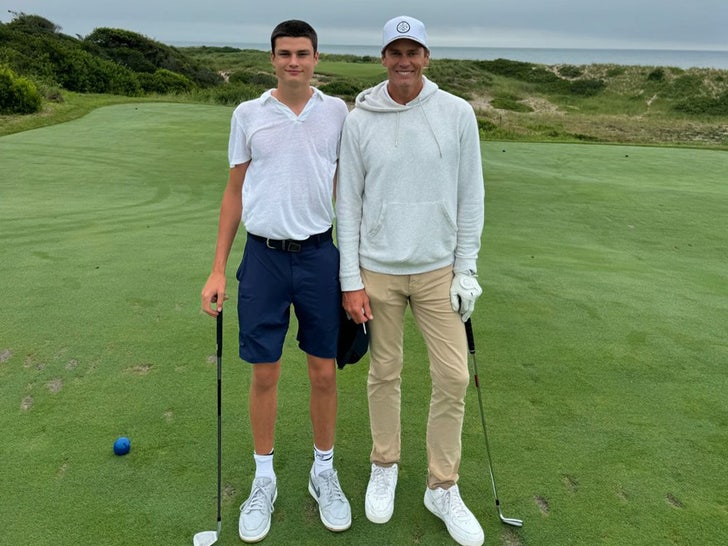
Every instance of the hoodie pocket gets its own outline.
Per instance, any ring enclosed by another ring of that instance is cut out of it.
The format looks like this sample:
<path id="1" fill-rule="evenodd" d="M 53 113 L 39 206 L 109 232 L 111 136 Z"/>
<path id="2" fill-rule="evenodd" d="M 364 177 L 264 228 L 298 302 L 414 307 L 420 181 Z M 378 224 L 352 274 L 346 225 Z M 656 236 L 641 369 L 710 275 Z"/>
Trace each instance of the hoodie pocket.
<path id="1" fill-rule="evenodd" d="M 369 257 L 381 263 L 425 265 L 453 258 L 457 239 L 457 228 L 456 223 L 443 202 L 422 202 L 420 203 L 387 203 L 382 207 L 374 225 L 368 231 L 368 244 L 362 250 Z"/>

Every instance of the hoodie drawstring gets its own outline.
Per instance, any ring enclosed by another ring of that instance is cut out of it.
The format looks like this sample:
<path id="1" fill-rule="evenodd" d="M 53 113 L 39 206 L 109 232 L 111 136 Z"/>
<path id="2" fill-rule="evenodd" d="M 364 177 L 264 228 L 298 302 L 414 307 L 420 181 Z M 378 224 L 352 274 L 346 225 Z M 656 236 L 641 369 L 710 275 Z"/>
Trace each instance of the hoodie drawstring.
<path id="1" fill-rule="evenodd" d="M 426 113 L 426 111 L 423 105 L 421 100 L 418 100 L 418 105 L 421 110 L 426 121 L 428 127 L 437 145 L 439 153 L 440 158 L 443 158 L 443 153 L 439 141 Z"/>

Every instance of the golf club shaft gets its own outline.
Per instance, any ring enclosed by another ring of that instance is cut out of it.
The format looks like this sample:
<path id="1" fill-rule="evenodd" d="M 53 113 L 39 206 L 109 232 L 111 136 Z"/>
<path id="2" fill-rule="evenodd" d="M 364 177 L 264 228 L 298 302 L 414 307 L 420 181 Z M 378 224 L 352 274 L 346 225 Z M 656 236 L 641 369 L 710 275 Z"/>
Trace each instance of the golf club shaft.
<path id="1" fill-rule="evenodd" d="M 217 362 L 217 516 L 218 536 L 220 535 L 221 529 L 221 462 L 222 457 L 221 424 L 222 394 L 221 388 L 222 370 L 223 325 L 223 313 L 220 309 L 216 319 Z"/>
<path id="2" fill-rule="evenodd" d="M 223 324 L 223 315 L 221 309 L 216 318 L 216 349 L 217 371 L 217 531 L 205 531 L 197 533 L 193 536 L 193 546 L 211 546 L 219 540 L 221 533 L 221 497 L 222 493 L 221 480 L 222 445 L 221 440 L 221 423 L 222 391 L 221 387 L 222 371 Z"/>
<path id="3" fill-rule="evenodd" d="M 474 382 L 476 387 L 482 427 L 484 436 L 490 478 L 496 506 L 498 510 L 499 516 L 502 522 L 511 525 L 520 527 L 522 524 L 522 520 L 511 518 L 505 518 L 502 514 L 495 479 L 490 448 L 488 439 L 485 415 L 475 353 L 475 345 L 471 319 L 468 319 L 465 323 L 465 328 L 468 346 L 473 369 Z"/>

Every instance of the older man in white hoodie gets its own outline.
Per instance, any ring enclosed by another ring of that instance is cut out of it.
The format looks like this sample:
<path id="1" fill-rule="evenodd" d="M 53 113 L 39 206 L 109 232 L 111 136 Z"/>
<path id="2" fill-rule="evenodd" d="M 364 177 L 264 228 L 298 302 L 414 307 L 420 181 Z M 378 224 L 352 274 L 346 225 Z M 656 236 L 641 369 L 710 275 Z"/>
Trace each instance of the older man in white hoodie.
<path id="1" fill-rule="evenodd" d="M 483 544 L 483 529 L 461 499 L 457 484 L 461 452 L 461 435 L 468 378 L 466 337 L 463 323 L 469 318 L 482 291 L 475 277 L 484 219 L 484 187 L 478 127 L 472 107 L 462 99 L 444 91 L 422 74 L 430 59 L 424 23 L 411 17 L 401 16 L 388 21 L 383 28 L 382 61 L 388 72 L 388 80 L 361 93 L 343 128 L 336 210 L 343 306 L 357 323 L 366 322 L 370 333 L 369 408 L 372 437 L 371 474 L 365 501 L 365 513 L 372 522 L 385 523 L 392 517 L 400 454 L 400 391 L 403 356 L 403 318 L 408 303 L 428 348 L 432 390 L 427 431 L 428 478 L 424 501 L 427 508 L 444 521 L 453 540 L 465 546 Z"/>

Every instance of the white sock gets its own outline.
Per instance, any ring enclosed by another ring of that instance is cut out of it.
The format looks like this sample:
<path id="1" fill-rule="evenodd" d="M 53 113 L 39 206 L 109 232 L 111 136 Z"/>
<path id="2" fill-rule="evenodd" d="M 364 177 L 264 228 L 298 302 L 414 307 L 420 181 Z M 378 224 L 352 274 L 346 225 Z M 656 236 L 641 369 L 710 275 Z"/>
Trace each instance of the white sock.
<path id="1" fill-rule="evenodd" d="M 274 450 L 270 454 L 264 455 L 253 454 L 256 466 L 255 478 L 260 478 L 262 477 L 269 478 L 275 482 L 276 480 L 276 476 L 273 467 Z"/>
<path id="2" fill-rule="evenodd" d="M 330 450 L 324 451 L 319 450 L 314 444 L 314 458 L 313 471 L 316 476 L 327 470 L 333 470 L 333 456 L 334 450 L 333 445 Z"/>

